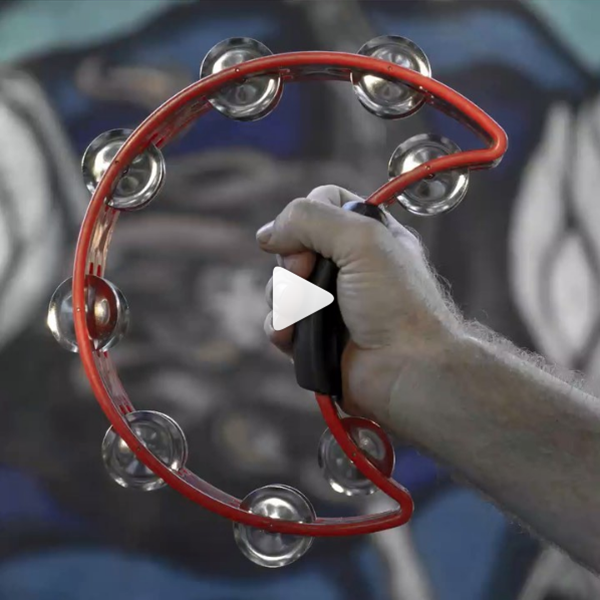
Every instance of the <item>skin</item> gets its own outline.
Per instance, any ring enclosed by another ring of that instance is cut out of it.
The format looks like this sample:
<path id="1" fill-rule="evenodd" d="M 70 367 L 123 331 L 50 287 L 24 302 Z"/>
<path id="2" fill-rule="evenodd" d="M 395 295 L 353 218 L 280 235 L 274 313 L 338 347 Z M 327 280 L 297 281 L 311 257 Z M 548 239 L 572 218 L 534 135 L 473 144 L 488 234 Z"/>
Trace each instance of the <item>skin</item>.
<path id="1" fill-rule="evenodd" d="M 339 208 L 345 202 L 361 199 L 337 186 L 323 186 L 287 205 L 280 215 L 257 232 L 257 240 L 262 250 L 277 255 L 278 264 L 307 279 L 314 267 L 316 253 L 331 259 L 340 267 L 336 296 L 351 337 L 342 361 L 345 410 L 351 414 L 372 418 L 399 437 L 446 464 L 460 478 L 479 488 L 487 497 L 544 539 L 560 547 L 591 570 L 600 571 L 600 520 L 597 497 L 600 484 L 600 400 L 577 383 L 575 374 L 564 372 L 523 351 L 475 323 L 466 322 L 438 283 L 417 237 L 388 215 L 386 225 Z M 270 312 L 264 326 L 270 341 L 289 355 L 294 327 L 274 332 Z M 272 280 L 267 287 L 267 302 L 272 305 Z"/>

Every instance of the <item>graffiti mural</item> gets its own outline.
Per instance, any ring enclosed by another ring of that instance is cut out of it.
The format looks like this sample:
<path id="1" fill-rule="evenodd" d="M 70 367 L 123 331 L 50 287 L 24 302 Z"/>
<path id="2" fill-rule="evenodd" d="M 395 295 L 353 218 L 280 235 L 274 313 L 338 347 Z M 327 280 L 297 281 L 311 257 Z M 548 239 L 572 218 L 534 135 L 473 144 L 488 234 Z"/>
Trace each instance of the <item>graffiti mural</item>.
<path id="1" fill-rule="evenodd" d="M 242 35 L 259 39 L 276 52 L 325 49 L 354 52 L 371 37 L 391 33 L 413 38 L 429 55 L 435 76 L 478 103 L 507 129 L 512 146 L 499 169 L 474 175 L 468 198 L 457 211 L 429 221 L 397 211 L 395 216 L 418 232 L 462 312 L 524 347 L 586 374 L 592 386 L 600 376 L 598 293 L 600 278 L 600 211 L 593 202 L 600 161 L 600 113 L 596 73 L 555 28 L 538 2 L 455 0 L 349 0 L 77 2 L 11 0 L 0 3 L 0 55 L 7 64 L 0 70 L 0 134 L 6 142 L 0 149 L 0 356 L 4 417 L 0 423 L 0 599 L 164 598 L 232 600 L 273 599 L 372 600 L 590 600 L 600 597 L 598 580 L 512 523 L 474 490 L 457 485 L 443 467 L 398 442 L 397 478 L 412 491 L 418 508 L 410 526 L 362 539 L 319 540 L 303 560 L 284 570 L 265 572 L 240 556 L 228 524 L 166 489 L 145 495 L 117 487 L 105 474 L 99 447 L 108 423 L 94 401 L 76 356 L 61 352 L 44 325 L 47 302 L 57 282 L 69 276 L 77 230 L 89 197 L 79 175 L 79 157 L 92 138 L 110 128 L 133 127 L 174 93 L 195 80 L 204 54 L 221 39 Z M 187 430 L 192 468 L 220 487 L 239 496 L 274 480 L 301 488 L 324 516 L 384 510 L 379 497 L 360 502 L 342 499 L 327 487 L 317 467 L 316 448 L 324 426 L 310 394 L 297 388 L 291 366 L 263 338 L 264 288 L 274 264 L 257 250 L 253 233 L 292 199 L 330 182 L 366 195 L 385 181 L 387 160 L 398 143 L 414 134 L 435 130 L 467 148 L 476 141 L 451 120 L 427 108 L 407 121 L 385 123 L 365 112 L 346 84 L 288 85 L 277 111 L 258 123 L 238 123 L 210 113 L 166 151 L 167 181 L 160 198 L 143 212 L 121 217 L 107 269 L 130 302 L 133 322 L 128 339 L 111 353 L 135 405 L 170 413 Z"/>

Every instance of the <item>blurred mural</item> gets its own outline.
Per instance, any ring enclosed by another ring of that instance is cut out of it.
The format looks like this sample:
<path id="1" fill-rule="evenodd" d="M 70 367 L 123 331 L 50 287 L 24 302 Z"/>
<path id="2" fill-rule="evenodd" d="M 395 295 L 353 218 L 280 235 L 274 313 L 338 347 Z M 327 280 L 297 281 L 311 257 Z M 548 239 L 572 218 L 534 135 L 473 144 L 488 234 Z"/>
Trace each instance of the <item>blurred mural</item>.
<path id="1" fill-rule="evenodd" d="M 393 33 L 414 39 L 430 56 L 435 76 L 476 101 L 507 129 L 512 145 L 500 168 L 476 174 L 467 199 L 455 213 L 424 222 L 398 211 L 398 219 L 420 231 L 432 259 L 464 312 L 525 347 L 587 374 L 594 384 L 600 376 L 600 318 L 597 302 L 600 278 L 600 104 L 596 72 L 600 65 L 600 43 L 592 36 L 600 24 L 600 12 L 592 0 L 482 1 L 467 0 L 333 1 L 0 0 L 0 360 L 3 407 L 0 436 L 0 599 L 101 599 L 320 600 L 588 600 L 600 598 L 600 583 L 554 550 L 547 549 L 471 490 L 454 484 L 445 470 L 414 451 L 399 446 L 396 477 L 412 491 L 418 506 L 411 526 L 362 539 L 320 540 L 299 563 L 279 571 L 266 571 L 244 560 L 234 543 L 230 524 L 198 508 L 168 489 L 148 494 L 120 489 L 106 475 L 98 452 L 107 423 L 92 396 L 76 357 L 60 350 L 44 326 L 47 302 L 56 285 L 70 274 L 75 238 L 88 198 L 79 174 L 79 156 L 95 136 L 110 128 L 133 127 L 172 94 L 195 80 L 204 54 L 221 39 L 242 35 L 259 39 L 276 52 L 321 49 L 355 51 L 372 36 Z M 362 109 L 347 84 L 288 85 L 279 108 L 263 121 L 245 125 L 211 113 L 167 151 L 167 183 L 161 197 L 146 211 L 121 218 L 108 265 L 109 276 L 129 297 L 133 318 L 132 333 L 112 354 L 136 406 L 164 410 L 185 427 L 191 449 L 190 465 L 210 481 L 239 496 L 274 480 L 301 488 L 324 516 L 384 509 L 381 498 L 352 504 L 328 490 L 317 468 L 316 451 L 323 424 L 310 395 L 297 388 L 291 367 L 263 338 L 264 288 L 274 263 L 256 249 L 253 232 L 291 200 L 321 184 L 335 183 L 366 195 L 385 181 L 387 160 L 400 140 L 427 130 L 447 135 L 464 148 L 476 143 L 469 132 L 427 108 L 406 122 L 383 123 Z"/>

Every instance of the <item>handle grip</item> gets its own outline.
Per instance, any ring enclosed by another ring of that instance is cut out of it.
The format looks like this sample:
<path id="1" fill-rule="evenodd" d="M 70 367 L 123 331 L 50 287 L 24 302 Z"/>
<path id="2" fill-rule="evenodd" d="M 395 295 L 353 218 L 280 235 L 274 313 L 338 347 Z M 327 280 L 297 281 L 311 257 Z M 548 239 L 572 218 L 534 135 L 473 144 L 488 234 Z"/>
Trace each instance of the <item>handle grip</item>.
<path id="1" fill-rule="evenodd" d="M 344 323 L 337 299 L 333 303 L 296 323 L 294 328 L 293 351 L 294 364 L 297 382 L 300 387 L 315 392 L 331 396 L 340 404 L 342 399 L 341 357 L 349 338 L 349 333 Z M 338 268 L 333 261 L 318 256 L 316 264 L 309 278 L 310 282 L 333 294 L 335 299 L 337 283 Z M 347 203 L 342 208 L 385 223 L 385 214 L 377 206 L 356 201 Z"/>

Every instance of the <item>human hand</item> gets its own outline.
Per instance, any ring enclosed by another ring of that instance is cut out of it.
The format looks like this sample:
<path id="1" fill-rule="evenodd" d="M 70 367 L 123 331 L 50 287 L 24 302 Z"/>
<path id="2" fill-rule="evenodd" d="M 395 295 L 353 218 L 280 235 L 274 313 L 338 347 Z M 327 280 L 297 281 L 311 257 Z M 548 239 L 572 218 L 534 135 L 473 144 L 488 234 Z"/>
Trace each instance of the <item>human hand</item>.
<path id="1" fill-rule="evenodd" d="M 448 348 L 449 342 L 460 326 L 460 319 L 445 296 L 428 264 L 418 238 L 387 213 L 385 226 L 374 220 L 339 208 L 345 203 L 362 199 L 344 189 L 331 185 L 316 188 L 308 196 L 291 202 L 274 221 L 261 228 L 257 234 L 257 241 L 264 251 L 277 254 L 278 263 L 298 276 L 308 278 L 315 264 L 317 253 L 334 261 L 339 269 L 336 298 L 351 338 L 342 356 L 342 381 L 345 412 L 372 418 L 383 424 L 388 423 L 390 395 L 402 371 L 417 361 L 431 359 Z M 293 326 L 280 331 L 273 330 L 271 311 L 265 322 L 265 330 L 272 343 L 288 355 L 292 352 Z M 267 285 L 267 301 L 272 309 L 272 278 Z"/>

